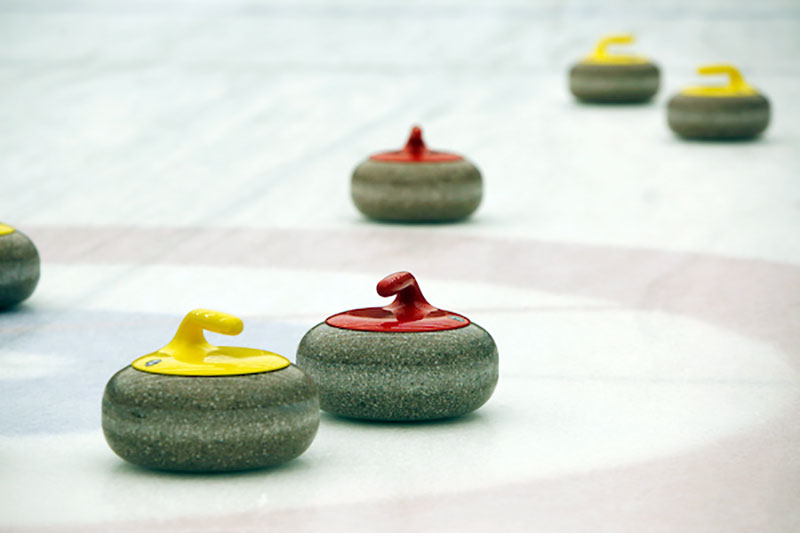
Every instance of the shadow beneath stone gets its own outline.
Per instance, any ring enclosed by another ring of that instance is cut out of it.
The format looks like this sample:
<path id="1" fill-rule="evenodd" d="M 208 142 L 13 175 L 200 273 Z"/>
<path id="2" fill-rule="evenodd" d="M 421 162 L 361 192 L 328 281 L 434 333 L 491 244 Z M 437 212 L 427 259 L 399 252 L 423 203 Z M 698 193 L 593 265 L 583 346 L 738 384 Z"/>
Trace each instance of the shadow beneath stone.
<path id="1" fill-rule="evenodd" d="M 620 108 L 631 109 L 649 107 L 657 103 L 656 98 L 640 101 L 607 101 L 597 102 L 585 101 L 577 99 L 572 100 L 576 107 L 583 108 Z"/>
<path id="2" fill-rule="evenodd" d="M 31 305 L 26 301 L 16 303 L 2 307 L 0 307 L 0 314 L 21 314 L 30 315 L 34 313 L 35 311 Z"/>
<path id="3" fill-rule="evenodd" d="M 466 217 L 453 220 L 439 221 L 396 221 L 368 218 L 370 217 L 361 217 L 360 219 L 363 225 L 375 225 L 399 227 L 405 226 L 422 227 L 430 226 L 431 227 L 440 227 L 445 226 L 470 224 L 475 218 L 471 216 Z"/>
<path id="4" fill-rule="evenodd" d="M 718 145 L 722 146 L 729 145 L 761 145 L 771 143 L 769 138 L 761 134 L 752 137 L 740 138 L 706 138 L 684 137 L 675 133 L 672 138 L 677 141 L 691 143 L 700 145 L 704 144 L 709 145 Z"/>
<path id="5" fill-rule="evenodd" d="M 279 473 L 297 472 L 310 469 L 311 465 L 300 457 L 283 464 L 245 470 L 220 472 L 208 471 L 175 471 L 155 469 L 133 464 L 120 459 L 113 469 L 115 474 L 134 477 L 159 477 L 167 479 L 186 479 L 190 480 L 234 478 L 241 479 L 265 475 L 272 475 Z"/>
<path id="6" fill-rule="evenodd" d="M 476 411 L 465 415 L 432 420 L 416 421 L 393 421 L 369 420 L 349 417 L 323 412 L 321 414 L 321 423 L 325 424 L 342 425 L 352 425 L 364 427 L 387 428 L 407 428 L 418 427 L 422 428 L 462 426 L 478 424 L 482 424 L 487 422 L 486 416 L 479 411 Z"/>

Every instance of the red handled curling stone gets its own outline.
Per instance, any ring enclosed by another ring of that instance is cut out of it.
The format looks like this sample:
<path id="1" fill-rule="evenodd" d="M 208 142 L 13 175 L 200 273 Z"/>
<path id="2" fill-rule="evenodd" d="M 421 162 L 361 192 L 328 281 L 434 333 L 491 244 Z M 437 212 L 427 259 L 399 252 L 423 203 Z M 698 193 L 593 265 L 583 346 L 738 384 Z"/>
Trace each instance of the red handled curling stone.
<path id="1" fill-rule="evenodd" d="M 452 153 L 429 150 L 423 141 L 421 128 L 414 126 L 404 149 L 376 154 L 360 164 L 354 171 L 351 182 L 352 198 L 357 208 L 366 216 L 378 220 L 398 222 L 442 222 L 462 219 L 472 214 L 479 206 L 482 196 L 482 179 L 479 170 L 462 156 Z"/>
<path id="2" fill-rule="evenodd" d="M 297 364 L 313 378 L 319 387 L 321 408 L 335 414 L 356 418 L 393 421 L 425 420 L 457 416 L 476 410 L 488 400 L 495 388 L 498 378 L 498 354 L 496 346 L 490 334 L 463 315 L 435 308 L 425 300 L 414 277 L 409 272 L 400 272 L 386 277 L 377 285 L 377 292 L 384 297 L 396 295 L 395 301 L 387 306 L 351 310 L 330 317 L 310 330 L 301 340 L 297 354 Z"/>

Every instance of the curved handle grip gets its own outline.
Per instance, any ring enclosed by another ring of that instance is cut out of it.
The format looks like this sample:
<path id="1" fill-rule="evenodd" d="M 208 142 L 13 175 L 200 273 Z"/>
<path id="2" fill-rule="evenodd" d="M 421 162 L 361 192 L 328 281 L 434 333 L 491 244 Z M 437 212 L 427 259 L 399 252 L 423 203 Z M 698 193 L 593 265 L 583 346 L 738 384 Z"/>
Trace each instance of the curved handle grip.
<path id="1" fill-rule="evenodd" d="M 593 55 L 596 58 L 604 58 L 610 55 L 607 50 L 608 45 L 623 44 L 630 44 L 634 42 L 634 36 L 630 34 L 613 34 L 615 35 L 610 35 L 603 38 L 598 42 L 594 50 Z"/>
<path id="2" fill-rule="evenodd" d="M 183 320 L 179 328 L 179 332 L 185 328 L 193 328 L 201 330 L 206 330 L 221 334 L 230 335 L 238 335 L 243 329 L 243 323 L 241 319 L 230 314 L 218 311 L 203 309 L 195 309 L 187 314 Z"/>
<path id="3" fill-rule="evenodd" d="M 413 154 L 420 154 L 426 150 L 426 146 L 422 138 L 422 131 L 420 127 L 415 125 L 412 129 L 407 142 L 404 148 L 404 150 Z"/>
<path id="4" fill-rule="evenodd" d="M 726 64 L 715 64 L 711 65 L 706 65 L 698 68 L 698 73 L 702 75 L 717 75 L 724 74 L 729 77 L 729 83 L 725 88 L 734 91 L 738 91 L 749 87 L 738 69 L 732 65 Z"/>
<path id="5" fill-rule="evenodd" d="M 378 294 L 385 297 L 396 295 L 395 302 L 383 308 L 392 312 L 399 322 L 418 320 L 438 309 L 427 302 L 422 293 L 414 276 L 408 272 L 403 271 L 389 275 L 379 282 L 377 286 Z"/>
<path id="6" fill-rule="evenodd" d="M 194 363 L 202 363 L 206 355 L 217 347 L 208 343 L 204 335 L 204 330 L 227 335 L 238 335 L 244 329 L 242 320 L 232 315 L 218 311 L 203 309 L 195 309 L 185 316 L 171 342 L 160 350 L 170 354 L 177 360 Z"/>
<path id="7" fill-rule="evenodd" d="M 380 296 L 387 297 L 397 294 L 413 286 L 416 290 L 416 292 L 420 292 L 416 281 L 412 274 L 408 272 L 402 271 L 387 276 L 377 284 L 377 291 Z"/>

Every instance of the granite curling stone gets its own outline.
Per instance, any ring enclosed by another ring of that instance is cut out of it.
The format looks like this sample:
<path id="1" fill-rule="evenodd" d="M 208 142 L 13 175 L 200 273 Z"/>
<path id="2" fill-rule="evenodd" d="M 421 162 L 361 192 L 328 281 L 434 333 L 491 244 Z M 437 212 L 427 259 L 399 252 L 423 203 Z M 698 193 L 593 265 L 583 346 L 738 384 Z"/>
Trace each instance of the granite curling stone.
<path id="1" fill-rule="evenodd" d="M 205 340 L 203 329 L 232 336 L 240 333 L 243 327 L 242 320 L 224 313 L 199 309 L 191 312 L 184 318 L 173 340 L 162 349 L 138 359 L 114 375 L 106 386 L 102 404 L 102 425 L 106 440 L 115 453 L 129 462 L 155 469 L 205 472 L 242 470 L 276 465 L 297 457 L 309 447 L 316 434 L 319 422 L 319 397 L 315 384 L 306 374 L 283 357 L 272 352 L 240 347 L 215 347 Z"/>
<path id="2" fill-rule="evenodd" d="M 498 379 L 498 350 L 490 334 L 462 315 L 438 309 L 425 300 L 414 277 L 409 272 L 400 272 L 386 277 L 377 286 L 378 293 L 385 297 L 397 295 L 395 301 L 386 307 L 357 309 L 335 315 L 311 329 L 301 340 L 297 354 L 297 363 L 319 384 L 321 409 L 335 414 L 355 418 L 388 421 L 419 421 L 459 416 L 478 409 L 491 397 Z"/>
<path id="3" fill-rule="evenodd" d="M 429 150 L 423 141 L 421 128 L 414 127 L 404 148 L 400 150 L 375 154 L 357 166 L 352 176 L 351 185 L 352 198 L 357 208 L 367 217 L 378 220 L 394 222 L 441 222 L 454 221 L 468 217 L 478 208 L 482 198 L 482 178 L 478 168 L 458 154 Z"/>
<path id="4" fill-rule="evenodd" d="M 0 223 L 0 309 L 13 306 L 27 299 L 33 292 L 38 282 L 40 275 L 40 260 L 38 252 L 31 240 L 23 233 L 10 226 Z"/>
<path id="5" fill-rule="evenodd" d="M 607 53 L 607 47 L 612 44 L 626 44 L 634 42 L 633 35 L 613 35 L 601 39 L 592 54 L 573 66 L 569 74 L 569 86 L 572 94 L 581 101 L 595 103 L 636 103 L 648 101 L 657 93 L 660 81 L 659 68 L 647 59 L 639 56 Z"/>
<path id="6" fill-rule="evenodd" d="M 746 139 L 756 137 L 766 129 L 770 120 L 770 105 L 768 100 L 754 88 L 747 84 L 737 69 L 730 65 L 711 65 L 698 68 L 700 75 L 727 74 L 730 82 L 725 86 L 706 86 L 688 87 L 669 100 L 667 110 L 668 125 L 679 136 L 692 139 L 725 140 Z"/>

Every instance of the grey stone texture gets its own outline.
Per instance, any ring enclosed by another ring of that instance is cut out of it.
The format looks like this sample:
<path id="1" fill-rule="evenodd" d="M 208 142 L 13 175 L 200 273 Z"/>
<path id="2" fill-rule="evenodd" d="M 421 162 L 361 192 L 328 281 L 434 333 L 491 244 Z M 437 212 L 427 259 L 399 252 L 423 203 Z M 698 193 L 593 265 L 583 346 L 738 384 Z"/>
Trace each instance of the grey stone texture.
<path id="1" fill-rule="evenodd" d="M 321 323 L 310 330 L 301 340 L 297 354 L 297 363 L 318 383 L 322 410 L 348 417 L 388 421 L 419 421 L 459 416 L 478 409 L 491 397 L 498 379 L 498 352 L 494 341 L 485 330 L 474 324 L 462 328 L 442 331 L 403 333 L 359 331 L 337 328 Z"/>
<path id="2" fill-rule="evenodd" d="M 482 179 L 479 170 L 467 160 L 448 162 L 414 163 L 388 162 L 366 160 L 355 169 L 351 183 L 351 192 L 354 203 L 361 212 L 368 217 L 378 220 L 397 222 L 442 222 L 459 220 L 471 215 L 478 207 L 482 198 Z"/>
<path id="3" fill-rule="evenodd" d="M 767 128 L 770 120 L 770 105 L 768 100 L 760 94 L 743 96 L 719 97 L 709 97 L 678 94 L 669 101 L 667 108 L 668 125 L 677 134 L 685 138 L 719 140 L 749 139 L 759 135 Z"/>
<path id="4" fill-rule="evenodd" d="M 33 292 L 38 282 L 40 275 L 40 259 L 36 248 L 30 239 L 17 230 L 11 233 L 0 236 L 0 309 L 15 305 L 27 299 Z"/>
<path id="5" fill-rule="evenodd" d="M 599 103 L 635 103 L 648 101 L 657 93 L 660 82 L 659 68 L 654 63 L 626 64 L 605 64 L 585 63 L 581 62 L 574 65 L 571 69 L 569 75 L 569 84 L 571 92 L 579 99 L 586 102 Z"/>
<path id="6" fill-rule="evenodd" d="M 112 450 L 123 459 L 142 466 L 162 470 L 207 472 L 242 470 L 277 465 L 297 457 L 309 447 L 317 431 L 320 415 L 317 387 L 308 375 L 292 365 L 277 371 L 235 376 L 180 376 L 153 374 L 126 367 L 113 376 L 106 387 L 102 403 L 102 424 L 105 437 Z"/>

